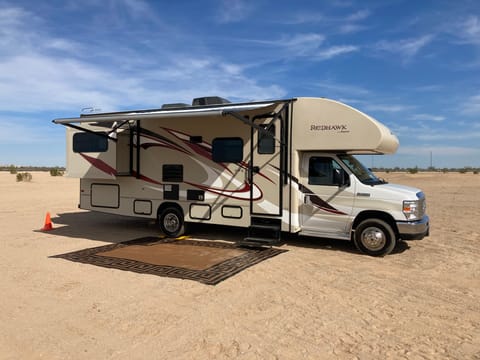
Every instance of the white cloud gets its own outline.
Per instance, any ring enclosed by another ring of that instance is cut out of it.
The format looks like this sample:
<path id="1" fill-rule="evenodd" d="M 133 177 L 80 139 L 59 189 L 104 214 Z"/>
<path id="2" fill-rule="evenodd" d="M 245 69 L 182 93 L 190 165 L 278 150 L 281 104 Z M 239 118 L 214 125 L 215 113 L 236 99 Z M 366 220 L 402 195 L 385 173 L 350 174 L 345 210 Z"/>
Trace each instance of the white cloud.
<path id="1" fill-rule="evenodd" d="M 344 95 L 354 95 L 358 96 L 359 95 L 364 96 L 370 94 L 370 90 L 366 89 L 366 88 L 355 85 L 336 83 L 329 80 L 327 81 L 323 81 L 315 84 L 315 86 L 326 89 L 330 92 L 333 92 L 337 94 Z"/>
<path id="2" fill-rule="evenodd" d="M 123 6 L 127 11 L 127 13 L 134 17 L 139 18 L 143 18 L 147 17 L 150 18 L 154 12 L 152 10 L 150 6 L 147 2 L 140 0 L 110 0 L 111 6 Z"/>
<path id="3" fill-rule="evenodd" d="M 309 34 L 296 34 L 292 36 L 286 37 L 276 43 L 281 46 L 287 48 L 289 52 L 302 56 L 303 55 L 308 56 L 317 51 L 326 38 L 322 34 L 311 33 Z"/>
<path id="4" fill-rule="evenodd" d="M 38 128 L 41 123 L 49 124 L 51 119 L 45 119 L 38 117 L 22 117 L 7 115 L 2 115 L 1 118 L 2 130 L 0 133 L 0 142 L 2 145 L 21 144 L 29 145 L 30 144 L 51 144 L 53 138 L 62 139 L 64 135 L 63 129 L 59 129 L 53 125 L 45 128 L 40 132 Z"/>
<path id="5" fill-rule="evenodd" d="M 359 50 L 359 47 L 351 45 L 342 45 L 340 46 L 334 46 L 321 50 L 317 53 L 315 57 L 320 60 L 327 60 L 337 56 L 350 53 L 355 52 Z"/>
<path id="6" fill-rule="evenodd" d="M 213 57 L 192 60 L 185 56 L 179 55 L 173 58 L 169 66 L 165 66 L 162 70 L 153 71 L 143 74 L 145 78 L 150 78 L 154 85 L 164 90 L 151 90 L 147 89 L 141 94 L 141 98 L 148 100 L 163 99 L 170 101 L 189 101 L 195 97 L 210 95 L 218 95 L 228 98 L 242 100 L 279 98 L 286 95 L 286 91 L 277 85 L 271 84 L 259 85 L 256 80 L 248 77 L 243 73 L 243 67 L 239 65 L 225 62 Z"/>
<path id="7" fill-rule="evenodd" d="M 405 39 L 396 41 L 380 41 L 374 46 L 375 50 L 380 51 L 396 54 L 400 55 L 406 63 L 414 57 L 426 46 L 434 39 L 434 35 L 425 35 L 420 37 L 416 38 Z"/>
<path id="8" fill-rule="evenodd" d="M 480 149 L 476 148 L 469 147 L 453 146 L 400 146 L 397 154 L 406 155 L 428 155 L 431 153 L 433 154 L 434 158 L 440 156 L 450 156 L 448 157 L 461 156 L 480 155 Z"/>
<path id="9" fill-rule="evenodd" d="M 432 133 L 421 133 L 417 135 L 417 139 L 425 141 L 462 141 L 480 139 L 480 132 L 476 131 L 463 132 L 447 131 L 442 132 Z"/>
<path id="10" fill-rule="evenodd" d="M 38 26 L 33 29 L 29 26 L 31 19 L 40 22 L 31 14 L 18 8 L 7 8 L 0 12 L 1 35 L 0 45 L 4 45 L 0 57 L 0 111 L 9 112 L 31 112 L 51 110 L 78 110 L 84 107 L 95 107 L 105 111 L 122 109 L 133 106 L 158 106 L 165 102 L 178 101 L 190 101 L 192 97 L 211 95 L 231 96 L 241 100 L 282 97 L 286 94 L 285 90 L 274 84 L 260 84 L 257 80 L 246 75 L 244 66 L 226 61 L 219 57 L 192 53 L 182 54 L 168 49 L 168 57 L 157 58 L 155 52 L 148 57 L 127 56 L 119 58 L 117 49 L 102 49 L 101 55 L 102 63 L 92 61 L 92 57 L 77 56 L 82 48 L 88 48 L 92 52 L 96 49 L 95 45 L 78 43 L 48 34 L 45 27 Z M 124 0 L 123 4 L 133 11 L 139 13 L 148 10 L 135 2 Z M 300 46 L 301 40 L 292 38 L 291 47 Z M 136 52 L 126 46 L 126 51 Z"/>
<path id="11" fill-rule="evenodd" d="M 369 27 L 358 23 L 367 19 L 371 14 L 370 10 L 364 9 L 365 10 L 360 10 L 353 13 L 342 16 L 328 16 L 323 13 L 314 11 L 304 11 L 293 14 L 291 18 L 287 19 L 282 19 L 282 23 L 291 25 L 320 24 L 328 28 L 330 33 L 339 33 L 343 34 L 354 33 L 367 29 Z"/>
<path id="12" fill-rule="evenodd" d="M 366 104 L 365 107 L 368 111 L 377 111 L 391 113 L 395 113 L 412 109 L 412 106 L 409 106 L 397 104 L 394 105 L 390 104 Z"/>
<path id="13" fill-rule="evenodd" d="M 276 56 L 276 58 L 281 57 L 290 59 L 296 57 L 307 57 L 312 61 L 324 61 L 342 55 L 358 51 L 360 47 L 351 45 L 338 45 L 327 47 L 322 47 L 325 40 L 325 36 L 317 33 L 308 33 L 306 34 L 302 34 L 286 35 L 277 40 L 247 40 L 250 42 L 270 46 L 279 50 L 280 54 Z"/>
<path id="14" fill-rule="evenodd" d="M 416 114 L 412 116 L 412 119 L 414 120 L 429 121 L 440 122 L 446 119 L 445 118 L 444 116 L 443 116 L 428 114 Z"/>
<path id="15" fill-rule="evenodd" d="M 282 56 L 286 57 L 305 56 L 311 56 L 317 52 L 325 39 L 324 35 L 317 33 L 298 33 L 300 34 L 284 35 L 276 40 L 246 40 L 249 42 L 269 46 L 276 48 L 283 52 Z"/>
<path id="16" fill-rule="evenodd" d="M 436 92 L 444 89 L 444 85 L 440 85 L 436 84 L 438 85 L 428 85 L 413 87 L 409 87 L 408 90 L 412 90 L 420 92 Z"/>
<path id="17" fill-rule="evenodd" d="M 221 23 L 231 23 L 243 21 L 254 9 L 251 3 L 247 2 L 243 0 L 220 0 L 220 4 L 217 16 L 217 20 Z"/>
<path id="18" fill-rule="evenodd" d="M 314 11 L 311 11 L 307 12 L 301 12 L 294 14 L 292 18 L 288 19 L 282 19 L 283 22 L 287 24 L 296 25 L 321 22 L 326 20 L 326 18 L 323 13 Z"/>
<path id="19" fill-rule="evenodd" d="M 38 26 L 39 20 L 32 14 L 20 8 L 14 7 L 4 7 L 0 6 L 0 47 L 2 50 L 0 53 L 0 58 L 7 56 L 13 53 L 19 53 L 32 47 L 38 35 L 28 30 L 29 25 L 33 28 Z"/>
<path id="20" fill-rule="evenodd" d="M 480 94 L 476 94 L 478 95 L 471 96 L 461 105 L 461 109 L 460 110 L 462 114 L 473 115 L 480 115 Z"/>
<path id="21" fill-rule="evenodd" d="M 347 34 L 356 33 L 367 29 L 368 27 L 364 25 L 354 24 L 343 24 L 338 27 L 340 33 L 343 34 Z"/>
<path id="22" fill-rule="evenodd" d="M 91 106 L 100 108 L 104 111 L 116 110 L 137 104 L 156 107 L 163 102 L 180 101 L 190 101 L 192 97 L 207 95 L 220 95 L 244 100 L 282 97 L 287 93 L 281 88 L 273 84 L 262 85 L 244 75 L 239 67 L 234 64 L 224 63 L 216 58 L 191 60 L 180 60 L 169 66 L 163 66 L 164 70 L 157 71 L 150 69 L 132 74 L 119 73 L 111 70 L 72 59 L 54 59 L 44 56 L 35 55 L 16 57 L 0 63 L 0 67 L 5 70 L 0 75 L 0 111 L 11 111 L 30 112 L 51 109 L 61 110 L 78 109 Z"/>
<path id="23" fill-rule="evenodd" d="M 476 44 L 480 44 L 480 18 L 477 16 L 471 16 L 456 24 L 455 28 L 454 35 L 461 39 L 465 43 Z"/>
<path id="24" fill-rule="evenodd" d="M 357 21 L 364 20 L 370 16 L 371 14 L 372 13 L 368 10 L 360 10 L 356 12 L 347 16 L 345 20 L 348 21 Z"/>
<path id="25" fill-rule="evenodd" d="M 51 109 L 65 109 L 99 105 L 110 109 L 116 105 L 114 94 L 132 87 L 132 81 L 113 76 L 106 71 L 91 65 L 72 59 L 59 59 L 32 53 L 33 54 L 13 57 L 5 61 L 0 61 L 0 67 L 5 70 L 0 75 L 0 110 L 9 111 L 28 112 Z"/>
<path id="26" fill-rule="evenodd" d="M 15 27 L 21 25 L 24 19 L 31 16 L 31 14 L 25 10 L 21 8 L 17 7 L 9 7 L 5 6 L 0 9 L 0 25 L 2 32 L 5 31 L 5 28 Z"/>
<path id="27" fill-rule="evenodd" d="M 328 2 L 333 6 L 341 8 L 345 8 L 354 6 L 354 5 L 353 1 L 345 0 L 332 0 Z"/>
<path id="28" fill-rule="evenodd" d="M 472 16 L 467 19 L 467 20 L 465 24 L 465 33 L 472 38 L 475 37 L 477 41 L 480 34 L 480 21 L 478 17 L 476 16 Z"/>

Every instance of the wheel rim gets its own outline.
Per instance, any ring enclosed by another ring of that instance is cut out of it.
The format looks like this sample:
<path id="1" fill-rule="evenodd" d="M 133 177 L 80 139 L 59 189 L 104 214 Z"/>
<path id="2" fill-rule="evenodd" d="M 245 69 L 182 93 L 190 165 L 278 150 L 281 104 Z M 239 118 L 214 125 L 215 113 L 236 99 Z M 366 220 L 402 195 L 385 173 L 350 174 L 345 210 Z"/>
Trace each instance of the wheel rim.
<path id="1" fill-rule="evenodd" d="M 171 233 L 175 233 L 178 229 L 180 222 L 178 216 L 172 213 L 168 213 L 164 218 L 163 223 L 165 230 L 166 230 Z"/>
<path id="2" fill-rule="evenodd" d="M 380 228 L 376 227 L 368 227 L 362 232 L 361 237 L 362 244 L 370 251 L 377 251 L 381 249 L 386 245 L 387 239 L 384 232 Z"/>

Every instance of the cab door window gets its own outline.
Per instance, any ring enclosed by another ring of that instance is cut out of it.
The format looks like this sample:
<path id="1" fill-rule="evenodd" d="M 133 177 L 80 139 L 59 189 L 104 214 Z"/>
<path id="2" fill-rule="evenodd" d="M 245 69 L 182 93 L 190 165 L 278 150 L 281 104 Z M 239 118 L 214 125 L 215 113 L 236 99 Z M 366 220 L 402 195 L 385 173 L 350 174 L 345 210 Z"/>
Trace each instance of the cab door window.
<path id="1" fill-rule="evenodd" d="M 340 165 L 333 159 L 329 157 L 318 157 L 314 156 L 309 159 L 308 178 L 308 183 L 312 185 L 337 186 L 338 182 L 336 174 L 338 174 L 341 170 Z"/>

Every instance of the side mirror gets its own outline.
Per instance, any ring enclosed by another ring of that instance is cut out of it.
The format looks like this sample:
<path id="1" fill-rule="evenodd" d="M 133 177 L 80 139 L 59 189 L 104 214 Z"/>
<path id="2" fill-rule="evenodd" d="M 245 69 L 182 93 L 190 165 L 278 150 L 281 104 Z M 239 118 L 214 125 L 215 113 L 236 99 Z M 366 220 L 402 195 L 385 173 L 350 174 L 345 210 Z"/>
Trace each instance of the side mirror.
<path id="1" fill-rule="evenodd" d="M 340 187 L 348 187 L 350 184 L 350 179 L 348 174 L 345 170 L 341 169 L 335 169 L 334 172 L 334 178 L 333 180 L 335 185 L 339 186 Z"/>

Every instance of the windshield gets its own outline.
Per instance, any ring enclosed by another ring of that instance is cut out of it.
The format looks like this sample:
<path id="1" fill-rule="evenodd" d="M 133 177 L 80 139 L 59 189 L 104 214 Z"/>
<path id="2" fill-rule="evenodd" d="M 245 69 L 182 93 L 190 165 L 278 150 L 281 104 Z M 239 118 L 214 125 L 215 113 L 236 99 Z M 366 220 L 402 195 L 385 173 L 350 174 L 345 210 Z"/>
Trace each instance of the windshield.
<path id="1" fill-rule="evenodd" d="M 338 155 L 339 158 L 352 172 L 362 183 L 370 185 L 385 184 L 385 181 L 377 177 L 367 168 L 359 161 L 353 156 L 344 154 L 346 155 Z"/>

